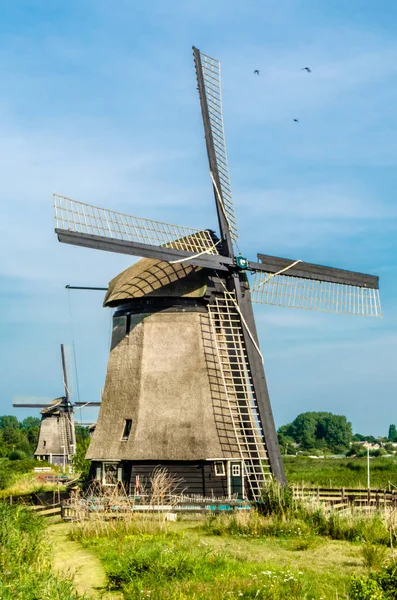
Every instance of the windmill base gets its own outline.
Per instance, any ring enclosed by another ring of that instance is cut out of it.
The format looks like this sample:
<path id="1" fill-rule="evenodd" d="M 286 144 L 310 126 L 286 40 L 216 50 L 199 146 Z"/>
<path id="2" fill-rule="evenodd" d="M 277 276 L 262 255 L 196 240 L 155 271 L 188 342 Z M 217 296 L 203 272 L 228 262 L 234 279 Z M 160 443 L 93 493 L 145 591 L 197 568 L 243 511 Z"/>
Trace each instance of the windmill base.
<path id="1" fill-rule="evenodd" d="M 91 469 L 91 480 L 100 482 L 102 486 L 116 487 L 122 483 L 128 494 L 133 495 L 150 494 L 152 486 L 152 480 L 155 473 L 159 468 L 165 469 L 172 480 L 171 487 L 175 488 L 172 493 L 176 495 L 181 494 L 189 496 L 200 496 L 214 498 L 230 498 L 235 497 L 240 499 L 247 498 L 244 480 L 244 469 L 241 461 L 234 459 L 216 461 L 212 460 L 189 462 L 191 461 L 165 461 L 161 462 L 149 461 L 93 461 Z"/>

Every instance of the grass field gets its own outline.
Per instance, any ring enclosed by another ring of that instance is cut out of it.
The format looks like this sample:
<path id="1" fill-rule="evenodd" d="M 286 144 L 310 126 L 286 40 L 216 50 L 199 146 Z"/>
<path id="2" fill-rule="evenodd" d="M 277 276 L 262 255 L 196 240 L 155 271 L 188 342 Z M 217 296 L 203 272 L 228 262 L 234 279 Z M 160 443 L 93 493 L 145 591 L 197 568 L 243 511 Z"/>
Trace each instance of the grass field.
<path id="1" fill-rule="evenodd" d="M 339 458 L 313 459 L 305 457 L 287 457 L 283 457 L 288 483 L 292 485 L 303 483 L 308 486 L 331 487 L 367 487 L 367 465 L 366 458 Z M 397 488 L 397 458 L 370 458 L 370 465 L 371 487 L 381 489 Z"/>
<path id="2" fill-rule="evenodd" d="M 134 520 L 129 523 L 93 523 L 73 526 L 70 536 L 100 558 L 106 571 L 110 589 L 121 592 L 126 600 L 138 598 L 151 598 L 155 600 L 183 600 L 187 599 L 206 600 L 248 599 L 271 600 L 348 599 L 352 575 L 365 576 L 364 548 L 368 548 L 383 560 L 393 552 L 387 546 L 387 533 L 381 545 L 365 542 L 385 533 L 379 521 L 369 519 L 367 527 L 352 519 L 342 517 L 328 533 L 342 537 L 350 537 L 356 541 L 335 540 L 326 535 L 313 535 L 315 528 L 298 519 L 269 518 L 241 514 L 236 517 L 219 517 L 202 521 L 183 521 L 160 526 L 152 521 Z M 367 596 L 353 596 L 360 600 Z"/>

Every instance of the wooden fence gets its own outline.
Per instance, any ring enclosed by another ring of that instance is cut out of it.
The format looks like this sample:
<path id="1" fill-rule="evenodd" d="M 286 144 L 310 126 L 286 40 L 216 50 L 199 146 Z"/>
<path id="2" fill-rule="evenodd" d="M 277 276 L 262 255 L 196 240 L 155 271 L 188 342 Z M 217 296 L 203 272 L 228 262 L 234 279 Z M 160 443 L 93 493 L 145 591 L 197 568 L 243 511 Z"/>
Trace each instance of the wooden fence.
<path id="1" fill-rule="evenodd" d="M 61 517 L 61 505 L 59 502 L 58 504 L 48 505 L 41 505 L 31 506 L 30 508 L 37 514 L 44 517 L 57 517 L 57 516 Z"/>
<path id="2" fill-rule="evenodd" d="M 390 507 L 397 508 L 397 491 L 374 489 L 340 488 L 310 488 L 303 486 L 292 486 L 294 499 L 307 499 L 311 498 L 321 502 L 327 503 L 337 509 L 345 508 L 350 506 L 365 507 L 370 507 L 380 509 Z"/>

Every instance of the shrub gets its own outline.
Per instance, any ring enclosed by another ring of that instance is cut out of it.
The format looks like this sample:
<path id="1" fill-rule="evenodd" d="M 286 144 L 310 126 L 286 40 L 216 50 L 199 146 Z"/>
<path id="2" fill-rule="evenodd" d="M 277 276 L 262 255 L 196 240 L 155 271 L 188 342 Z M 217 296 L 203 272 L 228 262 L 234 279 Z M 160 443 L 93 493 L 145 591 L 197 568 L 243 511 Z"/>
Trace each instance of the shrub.
<path id="1" fill-rule="evenodd" d="M 349 592 L 350 591 L 350 600 L 393 600 L 397 599 L 397 561 L 392 561 L 381 568 L 379 572 L 372 573 L 367 577 L 359 577 L 355 575 L 351 576 Z"/>
<path id="2" fill-rule="evenodd" d="M 15 461 L 24 459 L 26 456 L 24 452 L 20 450 L 15 450 L 11 452 L 10 452 L 8 456 L 8 459 L 11 461 Z"/>
<path id="3" fill-rule="evenodd" d="M 393 560 L 382 568 L 379 573 L 371 574 L 371 579 L 377 582 L 381 589 L 385 592 L 388 599 L 397 599 L 397 562 Z"/>
<path id="4" fill-rule="evenodd" d="M 361 554 L 363 558 L 364 566 L 370 569 L 379 569 L 383 564 L 385 560 L 387 551 L 386 546 L 376 545 L 370 542 L 363 543 L 361 550 Z"/>
<path id="5" fill-rule="evenodd" d="M 272 480 L 263 487 L 260 501 L 257 503 L 257 507 L 260 512 L 265 515 L 272 515 L 276 514 L 285 516 L 293 508 L 293 496 L 292 489 L 286 486 L 282 486 L 276 481 Z"/>
<path id="6" fill-rule="evenodd" d="M 301 535 L 296 539 L 292 541 L 291 549 L 297 551 L 306 551 L 310 549 L 313 549 L 321 543 L 318 537 L 316 536 L 305 535 Z"/>
<path id="7" fill-rule="evenodd" d="M 351 578 L 349 588 L 349 600 L 385 600 L 385 597 L 383 593 L 382 589 L 377 582 L 371 579 L 360 577 L 353 575 Z"/>

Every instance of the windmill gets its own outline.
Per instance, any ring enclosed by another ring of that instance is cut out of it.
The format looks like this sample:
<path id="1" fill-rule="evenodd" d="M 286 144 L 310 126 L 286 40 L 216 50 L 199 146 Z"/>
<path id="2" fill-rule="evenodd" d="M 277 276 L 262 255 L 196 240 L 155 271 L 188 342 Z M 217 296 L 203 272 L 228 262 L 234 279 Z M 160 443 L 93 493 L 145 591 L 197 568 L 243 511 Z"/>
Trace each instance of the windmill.
<path id="1" fill-rule="evenodd" d="M 254 499 L 259 497 L 265 480 L 275 478 L 283 485 L 286 481 L 268 391 L 251 302 L 304 309 L 372 316 L 380 316 L 379 277 L 261 254 L 253 262 L 233 251 L 238 234 L 227 159 L 222 109 L 220 62 L 193 48 L 194 57 L 209 166 L 219 226 L 219 237 L 211 230 L 196 230 L 149 220 L 93 206 L 54 194 L 56 233 L 60 242 L 123 254 L 145 257 L 110 281 L 104 305 L 114 308 L 112 342 L 101 408 L 87 457 L 92 460 L 95 477 L 105 485 L 115 485 L 119 479 L 136 491 L 142 478 L 149 475 L 155 466 L 161 465 L 183 478 L 188 493 L 237 495 Z M 254 274 L 252 289 L 248 282 L 248 273 Z"/>
<path id="2" fill-rule="evenodd" d="M 64 467 L 69 464 L 76 451 L 76 441 L 74 417 L 74 407 L 99 406 L 98 402 L 71 402 L 71 373 L 68 377 L 67 358 L 67 351 L 63 343 L 61 345 L 61 356 L 63 379 L 64 395 L 53 400 L 45 398 L 23 397 L 15 397 L 12 406 L 20 408 L 41 408 L 41 417 L 39 437 L 37 447 L 34 454 L 38 460 L 45 460 L 52 464 Z"/>

